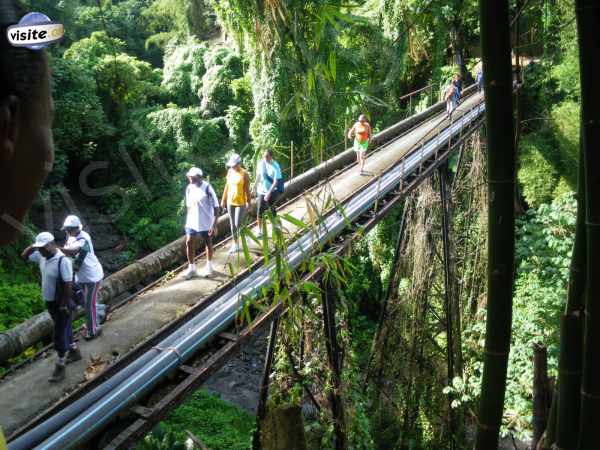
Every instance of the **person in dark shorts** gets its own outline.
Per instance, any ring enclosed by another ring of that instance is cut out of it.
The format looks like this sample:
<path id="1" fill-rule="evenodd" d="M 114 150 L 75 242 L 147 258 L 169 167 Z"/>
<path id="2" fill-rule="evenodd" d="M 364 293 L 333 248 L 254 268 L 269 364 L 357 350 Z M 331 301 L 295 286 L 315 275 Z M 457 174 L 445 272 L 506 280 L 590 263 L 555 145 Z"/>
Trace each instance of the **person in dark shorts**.
<path id="1" fill-rule="evenodd" d="M 48 232 L 44 232 L 37 235 L 35 242 L 21 253 L 22 258 L 39 265 L 42 283 L 42 296 L 45 301 L 49 313 L 54 323 L 54 347 L 58 356 L 53 373 L 47 381 L 51 382 L 59 382 L 65 379 L 65 365 L 80 360 L 82 356 L 73 338 L 72 327 L 72 302 L 73 270 L 71 260 L 62 253 L 55 243 L 54 236 Z"/>
<path id="2" fill-rule="evenodd" d="M 215 192 L 211 185 L 202 179 L 203 174 L 202 170 L 196 167 L 192 167 L 187 173 L 189 184 L 186 189 L 185 202 L 187 209 L 187 214 L 185 227 L 186 239 L 186 253 L 189 266 L 184 276 L 187 280 L 193 278 L 196 274 L 195 257 L 198 239 L 201 238 L 206 242 L 206 252 L 207 258 L 206 267 L 201 276 L 206 277 L 211 276 L 214 270 L 212 263 L 213 253 L 212 237 L 216 234 L 217 229 L 216 225 L 219 212 L 219 202 Z"/>
<path id="3" fill-rule="evenodd" d="M 266 150 L 263 155 L 263 159 L 259 161 L 257 169 L 257 176 L 256 180 L 257 186 L 258 205 L 257 210 L 258 238 L 262 237 L 262 217 L 268 209 L 275 217 L 276 213 L 276 203 L 280 195 L 278 191 L 279 184 L 284 182 L 280 166 L 273 158 L 272 150 Z"/>

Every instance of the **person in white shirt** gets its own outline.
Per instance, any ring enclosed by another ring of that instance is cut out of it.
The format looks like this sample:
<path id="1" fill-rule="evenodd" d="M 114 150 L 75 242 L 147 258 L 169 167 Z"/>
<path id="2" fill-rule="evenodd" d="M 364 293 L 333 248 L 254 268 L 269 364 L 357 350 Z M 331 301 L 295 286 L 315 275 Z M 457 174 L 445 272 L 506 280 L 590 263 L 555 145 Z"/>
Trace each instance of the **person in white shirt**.
<path id="1" fill-rule="evenodd" d="M 262 237 L 262 216 L 268 209 L 274 217 L 276 215 L 276 209 L 275 205 L 282 191 L 283 185 L 283 178 L 280 166 L 273 158 L 273 154 L 271 150 L 266 150 L 263 155 L 263 159 L 259 161 L 257 168 L 256 188 L 258 199 L 257 212 L 258 238 Z"/>
<path id="2" fill-rule="evenodd" d="M 64 246 L 61 250 L 67 256 L 74 257 L 75 281 L 81 287 L 83 294 L 86 323 L 83 336 L 86 340 L 90 340 L 102 334 L 100 323 L 105 314 L 105 306 L 97 303 L 97 294 L 104 275 L 102 266 L 95 254 L 90 234 L 82 230 L 82 224 L 79 218 L 74 215 L 69 215 L 65 220 L 63 226 L 68 238 Z"/>
<path id="3" fill-rule="evenodd" d="M 46 303 L 48 311 L 54 323 L 54 348 L 59 356 L 52 375 L 47 381 L 52 382 L 58 382 L 65 379 L 65 367 L 68 363 L 80 360 L 82 357 L 80 351 L 73 339 L 72 328 L 72 293 L 73 277 L 72 262 L 59 249 L 55 243 L 54 236 L 50 233 L 44 232 L 37 235 L 35 242 L 22 252 L 22 258 L 39 264 L 42 281 L 42 295 Z"/>
<path id="4" fill-rule="evenodd" d="M 196 167 L 192 167 L 187 173 L 189 184 L 186 189 L 185 202 L 187 209 L 187 214 L 185 227 L 186 239 L 186 253 L 188 261 L 188 268 L 185 274 L 185 279 L 192 279 L 196 274 L 195 257 L 198 237 L 205 239 L 207 260 L 205 269 L 201 275 L 205 277 L 211 276 L 214 270 L 212 263 L 213 253 L 212 237 L 216 234 L 217 230 L 216 225 L 219 212 L 219 202 L 215 192 L 211 185 L 202 179 L 203 171 Z"/>

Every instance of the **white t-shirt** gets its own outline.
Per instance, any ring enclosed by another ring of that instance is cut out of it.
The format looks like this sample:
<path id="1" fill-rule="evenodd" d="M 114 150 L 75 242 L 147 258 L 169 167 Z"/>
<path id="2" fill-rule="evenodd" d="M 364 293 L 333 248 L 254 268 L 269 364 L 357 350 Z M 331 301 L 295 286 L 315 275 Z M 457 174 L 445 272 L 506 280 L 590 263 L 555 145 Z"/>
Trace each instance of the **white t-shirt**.
<path id="1" fill-rule="evenodd" d="M 70 282 L 73 278 L 73 273 L 71 260 L 60 251 L 57 251 L 55 255 L 47 259 L 45 258 L 36 250 L 29 257 L 30 261 L 38 263 L 39 265 L 42 278 L 42 295 L 45 301 L 49 302 L 55 300 L 55 296 L 56 286 L 59 274 L 59 260 L 60 262 L 60 274 L 63 282 Z"/>
<path id="2" fill-rule="evenodd" d="M 219 206 L 219 201 L 213 188 L 206 181 L 202 181 L 200 187 L 193 183 L 187 186 L 185 197 L 185 201 L 187 209 L 187 215 L 185 227 L 199 232 L 208 231 L 212 228 L 215 217 L 215 213 L 214 209 Z"/>
<path id="3" fill-rule="evenodd" d="M 282 179 L 282 173 L 279 164 L 274 160 L 270 163 L 263 159 L 259 162 L 257 170 L 257 176 L 260 180 L 257 187 L 257 193 L 260 195 L 265 195 L 270 189 L 273 181 Z M 272 180 L 270 182 L 265 175 Z"/>
<path id="4" fill-rule="evenodd" d="M 103 269 L 98 259 L 95 254 L 91 238 L 89 234 L 84 231 L 80 231 L 77 237 L 69 236 L 65 245 L 65 249 L 72 250 L 78 250 L 79 253 L 75 256 L 75 260 L 79 262 L 79 269 L 76 273 L 76 281 L 80 283 L 97 283 L 103 279 Z M 81 257 L 83 260 L 79 261 Z"/>

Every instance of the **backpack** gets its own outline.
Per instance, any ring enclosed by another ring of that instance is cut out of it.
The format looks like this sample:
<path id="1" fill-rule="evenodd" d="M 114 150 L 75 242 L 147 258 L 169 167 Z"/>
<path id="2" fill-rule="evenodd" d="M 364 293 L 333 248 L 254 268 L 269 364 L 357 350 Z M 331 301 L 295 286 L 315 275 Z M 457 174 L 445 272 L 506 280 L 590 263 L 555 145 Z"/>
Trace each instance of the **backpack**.
<path id="1" fill-rule="evenodd" d="M 73 272 L 72 289 L 72 296 L 69 300 L 68 306 L 72 311 L 78 306 L 84 306 L 84 296 L 82 287 L 74 281 L 75 276 Z M 62 297 L 65 283 L 62 279 L 61 272 L 61 265 L 62 261 L 65 256 L 60 256 L 58 263 L 58 275 L 56 283 L 55 292 L 55 301 L 59 301 Z"/>
<path id="2" fill-rule="evenodd" d="M 285 186 L 285 181 L 282 173 L 282 178 L 277 180 L 275 180 L 276 184 L 275 191 L 276 193 L 281 194 L 284 192 Z M 268 175 L 266 171 L 265 163 L 263 160 L 263 169 L 262 173 L 264 178 L 272 184 L 274 183 L 274 179 Z"/>

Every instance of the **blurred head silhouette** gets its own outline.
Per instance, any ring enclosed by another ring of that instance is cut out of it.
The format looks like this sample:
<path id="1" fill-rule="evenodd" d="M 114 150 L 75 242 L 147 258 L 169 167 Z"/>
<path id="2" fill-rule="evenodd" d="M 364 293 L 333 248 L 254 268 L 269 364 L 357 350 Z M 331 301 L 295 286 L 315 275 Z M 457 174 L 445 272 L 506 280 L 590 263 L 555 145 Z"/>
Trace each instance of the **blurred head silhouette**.
<path id="1" fill-rule="evenodd" d="M 53 108 L 51 94 L 49 70 L 45 51 L 35 51 L 20 47 L 13 47 L 7 42 L 6 30 L 8 26 L 18 23 L 25 12 L 16 0 L 0 0 L 0 245 L 4 245 L 14 240 L 22 229 L 21 223 L 52 166 L 54 159 L 51 125 Z"/>

